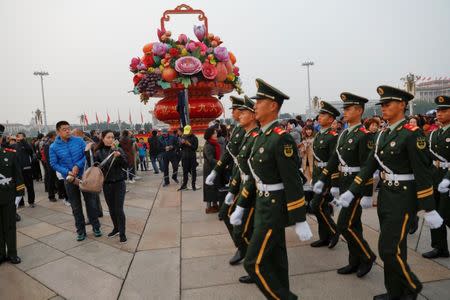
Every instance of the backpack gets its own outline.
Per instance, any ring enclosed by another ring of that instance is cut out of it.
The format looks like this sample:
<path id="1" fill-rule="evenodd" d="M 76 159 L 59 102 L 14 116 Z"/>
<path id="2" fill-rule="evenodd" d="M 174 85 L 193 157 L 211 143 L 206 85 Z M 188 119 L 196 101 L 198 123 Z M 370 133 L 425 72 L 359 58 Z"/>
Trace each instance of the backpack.
<path id="1" fill-rule="evenodd" d="M 93 160 L 93 154 L 90 155 L 91 161 L 91 167 L 87 168 L 83 174 L 82 178 L 79 183 L 79 187 L 81 191 L 86 192 L 99 194 L 102 191 L 104 180 L 107 176 L 111 168 L 113 163 L 114 163 L 115 157 L 114 157 L 105 176 L 103 173 L 102 168 L 113 155 L 112 152 L 108 157 L 103 160 L 100 164 L 96 165 Z"/>

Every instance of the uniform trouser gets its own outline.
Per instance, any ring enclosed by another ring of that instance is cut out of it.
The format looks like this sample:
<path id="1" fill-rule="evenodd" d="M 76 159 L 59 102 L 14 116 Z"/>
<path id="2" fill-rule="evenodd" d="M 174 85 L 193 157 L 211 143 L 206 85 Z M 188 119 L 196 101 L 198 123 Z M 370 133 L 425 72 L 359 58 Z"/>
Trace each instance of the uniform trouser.
<path id="1" fill-rule="evenodd" d="M 390 186 L 386 183 L 382 183 L 378 197 L 378 201 L 377 210 L 380 223 L 380 233 L 378 247 L 380 257 L 384 263 L 384 268 L 385 286 L 389 295 L 393 298 L 405 295 L 419 293 L 422 288 L 422 284 L 410 269 L 407 263 L 407 236 L 411 225 L 411 221 L 417 213 L 417 198 L 415 184 L 414 182 L 406 182 L 397 186 L 393 185 Z"/>
<path id="2" fill-rule="evenodd" d="M 183 176 L 183 181 L 182 185 L 186 187 L 188 180 L 188 174 L 191 173 L 192 179 L 192 186 L 195 186 L 196 180 L 196 171 L 197 163 L 195 155 L 192 157 L 184 157 L 182 158 Z"/>
<path id="3" fill-rule="evenodd" d="M 342 208 L 339 215 L 337 224 L 338 232 L 342 234 L 346 240 L 349 252 L 349 265 L 353 266 L 357 266 L 362 263 L 369 262 L 375 255 L 366 241 L 363 237 L 363 228 L 361 220 L 362 210 L 360 203 L 361 197 L 357 196 L 350 204 L 348 207 Z"/>
<path id="4" fill-rule="evenodd" d="M 17 256 L 16 228 L 16 207 L 14 201 L 14 196 L 12 196 L 6 204 L 0 204 L 0 257 L 6 257 Z"/>
<path id="5" fill-rule="evenodd" d="M 253 231 L 253 226 L 255 207 L 246 208 L 243 215 L 242 220 L 242 225 L 234 226 L 233 231 L 234 240 L 236 241 L 237 247 L 241 252 L 242 256 L 246 254 L 247 248 L 250 243 L 251 238 Z"/>
<path id="6" fill-rule="evenodd" d="M 25 186 L 26 186 L 27 198 L 29 204 L 33 204 L 35 201 L 35 194 L 33 180 L 33 173 L 31 169 L 27 169 L 22 171 L 23 178 Z M 20 200 L 20 205 L 22 205 L 24 204 L 23 197 L 21 201 Z"/>
<path id="7" fill-rule="evenodd" d="M 329 203 L 333 198 L 329 192 L 329 188 L 327 188 L 324 193 L 320 194 L 315 194 L 311 204 L 312 213 L 314 213 L 317 219 L 318 223 L 319 238 L 322 240 L 328 240 L 337 233 L 337 227 L 334 221 L 331 216 L 332 211 Z"/>
<path id="8" fill-rule="evenodd" d="M 448 192 L 444 193 L 440 193 L 436 190 L 434 190 L 434 196 L 436 207 L 438 212 L 444 220 L 442 226 L 436 229 L 431 229 L 431 246 L 436 249 L 446 252 L 448 252 L 447 230 L 445 226 L 450 226 L 450 197 Z"/>
<path id="9" fill-rule="evenodd" d="M 124 181 L 112 183 L 104 183 L 103 189 L 105 200 L 108 206 L 110 216 L 114 226 L 114 229 L 119 231 L 120 235 L 125 235 L 125 229 L 126 219 L 124 211 L 124 204 L 126 189 L 126 185 Z"/>
<path id="10" fill-rule="evenodd" d="M 256 283 L 263 294 L 269 299 L 297 299 L 297 296 L 290 291 L 289 286 L 288 263 L 288 258 L 286 249 L 285 228 L 271 228 L 255 227 L 248 248 L 244 263 L 244 268 Z"/>
<path id="11" fill-rule="evenodd" d="M 169 177 L 169 163 L 173 164 L 172 165 L 173 172 L 172 177 L 172 179 L 176 180 L 177 179 L 178 165 L 178 160 L 174 151 L 171 152 L 167 152 L 163 154 L 163 160 L 164 168 L 163 166 L 164 172 L 164 179 L 165 183 L 169 183 L 170 182 Z"/>

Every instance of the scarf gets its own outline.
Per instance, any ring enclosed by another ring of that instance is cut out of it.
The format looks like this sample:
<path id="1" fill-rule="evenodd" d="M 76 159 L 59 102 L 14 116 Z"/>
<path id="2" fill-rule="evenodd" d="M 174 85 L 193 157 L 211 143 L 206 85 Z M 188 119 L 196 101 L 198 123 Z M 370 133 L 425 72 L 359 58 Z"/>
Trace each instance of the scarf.
<path id="1" fill-rule="evenodd" d="M 210 139 L 207 141 L 215 147 L 215 159 L 218 160 L 220 159 L 221 149 L 220 145 L 217 140 Z"/>

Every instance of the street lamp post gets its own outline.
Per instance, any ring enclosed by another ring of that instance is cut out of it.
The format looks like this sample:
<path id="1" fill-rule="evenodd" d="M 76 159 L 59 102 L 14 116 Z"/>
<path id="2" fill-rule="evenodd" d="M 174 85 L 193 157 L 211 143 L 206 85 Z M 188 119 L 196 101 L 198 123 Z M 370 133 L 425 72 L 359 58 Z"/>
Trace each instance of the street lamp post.
<path id="1" fill-rule="evenodd" d="M 313 114 L 312 113 L 311 99 L 310 86 L 310 74 L 309 70 L 310 66 L 314 65 L 314 62 L 310 61 L 307 61 L 302 63 L 302 66 L 306 66 L 307 70 L 307 74 L 308 90 L 308 99 L 309 115 Z"/>
<path id="2" fill-rule="evenodd" d="M 49 75 L 49 73 L 44 71 L 37 71 L 33 73 L 36 76 L 40 76 L 41 82 L 41 88 L 43 105 L 43 109 L 44 123 L 45 131 L 48 132 L 47 114 L 45 101 L 44 90 L 43 77 Z"/>

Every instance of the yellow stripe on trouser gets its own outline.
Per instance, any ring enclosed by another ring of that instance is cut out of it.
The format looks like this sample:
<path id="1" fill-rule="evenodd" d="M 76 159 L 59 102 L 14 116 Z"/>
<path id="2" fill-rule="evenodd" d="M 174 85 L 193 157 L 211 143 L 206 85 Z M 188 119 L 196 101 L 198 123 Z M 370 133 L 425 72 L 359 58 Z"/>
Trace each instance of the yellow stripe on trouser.
<path id="1" fill-rule="evenodd" d="M 322 196 L 322 200 L 319 206 L 319 211 L 326 223 L 334 235 L 336 233 L 335 231 L 330 224 L 323 211 L 322 206 L 325 200 L 325 197 Z"/>
<path id="2" fill-rule="evenodd" d="M 401 267 L 403 273 L 408 282 L 413 289 L 416 290 L 417 288 L 413 281 L 412 280 L 409 273 L 407 271 L 404 263 L 400 256 L 400 244 L 404 238 L 406 225 L 408 221 L 409 217 L 408 213 L 406 213 L 405 216 L 402 227 L 401 236 L 399 242 L 397 246 L 397 252 L 396 257 Z"/>
<path id="3" fill-rule="evenodd" d="M 257 260 L 255 266 L 255 271 L 257 275 L 263 286 L 270 295 L 275 299 L 280 300 L 280 298 L 276 296 L 273 292 L 269 287 L 267 283 L 263 277 L 260 272 L 259 267 L 265 248 L 269 238 L 270 238 L 273 229 L 269 229 L 266 235 L 260 250 L 258 254 Z"/>
<path id="4" fill-rule="evenodd" d="M 244 230 L 242 234 L 242 237 L 247 244 L 248 245 L 249 245 L 249 241 L 247 237 L 245 236 L 248 230 L 248 229 L 250 222 L 251 219 L 254 212 L 254 208 L 252 207 L 249 212 L 245 225 Z"/>
<path id="5" fill-rule="evenodd" d="M 363 244 L 351 228 L 354 216 L 355 216 L 356 210 L 358 208 L 361 198 L 357 198 L 359 199 L 355 200 L 356 202 L 351 215 L 348 226 L 348 230 L 359 245 L 369 260 L 371 259 L 370 255 L 366 249 Z"/>

